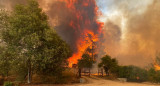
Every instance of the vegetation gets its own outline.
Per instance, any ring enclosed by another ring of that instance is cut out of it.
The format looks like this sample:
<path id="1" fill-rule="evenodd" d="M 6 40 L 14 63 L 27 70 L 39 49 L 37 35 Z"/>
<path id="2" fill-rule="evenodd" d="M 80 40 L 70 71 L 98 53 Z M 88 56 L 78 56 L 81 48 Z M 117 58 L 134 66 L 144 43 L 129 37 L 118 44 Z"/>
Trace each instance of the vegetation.
<path id="1" fill-rule="evenodd" d="M 6 82 L 5 82 L 3 86 L 13 86 L 13 83 L 8 81 Z"/>
<path id="2" fill-rule="evenodd" d="M 82 59 L 78 60 L 78 67 L 81 68 L 92 68 L 94 61 L 92 58 L 89 54 L 83 54 L 82 57 Z"/>
<path id="3" fill-rule="evenodd" d="M 98 66 L 101 67 L 103 67 L 106 73 L 106 74 L 111 75 L 115 75 L 120 78 L 127 78 L 128 81 L 138 82 L 142 82 L 147 81 L 159 83 L 160 81 L 160 71 L 156 70 L 158 71 L 156 71 L 153 65 L 148 69 L 146 69 L 134 66 L 122 66 L 118 65 L 118 63 L 116 59 L 112 59 L 111 56 L 107 55 L 106 55 L 100 60 L 102 60 L 101 63 L 100 62 Z M 159 62 L 159 57 L 157 57 L 157 62 Z"/>
<path id="4" fill-rule="evenodd" d="M 116 74 L 118 70 L 118 61 L 117 60 L 113 58 L 113 60 L 109 55 L 105 55 L 105 56 L 101 58 L 101 63 L 98 64 L 98 67 L 103 67 L 107 75 L 109 76 L 110 72 L 111 73 L 114 74 L 112 73 Z"/>
<path id="5" fill-rule="evenodd" d="M 147 70 L 134 66 L 120 66 L 118 71 L 118 75 L 117 73 L 118 77 L 123 78 L 127 78 L 128 81 L 135 81 L 139 82 L 146 81 L 148 76 L 147 74 Z"/>
<path id="6" fill-rule="evenodd" d="M 28 83 L 30 83 L 32 79 L 31 79 L 33 74 L 44 75 L 50 75 L 58 78 L 59 77 L 61 78 L 62 73 L 67 65 L 67 59 L 71 56 L 71 52 L 70 48 L 57 34 L 48 24 L 48 18 L 46 15 L 39 6 L 37 2 L 34 0 L 29 0 L 27 5 L 17 5 L 14 9 L 12 13 L 8 13 L 8 14 L 3 11 L 0 12 L 0 17 L 1 21 L 0 21 L 1 39 L 2 43 L 1 41 L 2 46 L 6 46 L 0 51 L 2 53 L 0 56 L 0 66 L 2 69 L 0 70 L 0 74 L 4 76 L 8 76 L 9 72 L 11 72 L 18 77 L 18 80 L 25 80 L 26 77 L 28 77 Z"/>

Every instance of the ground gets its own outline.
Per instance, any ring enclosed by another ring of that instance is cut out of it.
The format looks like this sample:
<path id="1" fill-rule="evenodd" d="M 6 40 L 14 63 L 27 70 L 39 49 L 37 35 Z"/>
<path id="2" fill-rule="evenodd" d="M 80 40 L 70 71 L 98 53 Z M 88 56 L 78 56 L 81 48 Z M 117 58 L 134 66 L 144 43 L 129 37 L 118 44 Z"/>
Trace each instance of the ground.
<path id="1" fill-rule="evenodd" d="M 84 77 L 87 81 L 88 82 L 79 84 L 65 85 L 32 85 L 35 86 L 160 86 L 160 85 L 156 84 L 146 83 L 138 83 L 124 82 L 116 81 L 108 80 L 100 78 L 95 77 L 91 76 L 93 77 L 88 78 L 90 77 Z"/>

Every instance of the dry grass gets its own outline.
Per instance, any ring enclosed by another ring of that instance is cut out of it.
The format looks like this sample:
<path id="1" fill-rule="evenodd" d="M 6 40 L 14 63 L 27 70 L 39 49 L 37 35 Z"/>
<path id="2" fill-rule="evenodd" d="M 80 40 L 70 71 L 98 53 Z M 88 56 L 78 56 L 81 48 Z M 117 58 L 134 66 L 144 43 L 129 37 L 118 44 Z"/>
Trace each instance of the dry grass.
<path id="1" fill-rule="evenodd" d="M 34 84 L 47 84 L 45 83 L 50 84 L 56 84 L 54 83 L 61 84 L 68 84 L 75 83 L 79 82 L 79 78 L 77 78 L 75 71 L 72 69 L 65 69 L 67 70 L 63 71 L 62 76 L 61 78 L 58 78 L 54 76 L 49 76 L 37 75 L 33 75 L 32 82 Z"/>

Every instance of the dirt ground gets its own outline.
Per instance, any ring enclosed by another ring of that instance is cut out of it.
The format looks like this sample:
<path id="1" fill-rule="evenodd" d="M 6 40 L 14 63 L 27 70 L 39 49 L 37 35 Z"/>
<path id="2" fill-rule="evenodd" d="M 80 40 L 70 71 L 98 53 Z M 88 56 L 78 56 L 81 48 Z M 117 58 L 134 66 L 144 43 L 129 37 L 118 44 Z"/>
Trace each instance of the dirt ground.
<path id="1" fill-rule="evenodd" d="M 107 80 L 95 77 L 87 78 L 89 77 L 84 77 L 87 81 L 88 82 L 81 84 L 83 83 L 79 84 L 65 85 L 31 85 L 34 86 L 160 86 L 160 85 L 148 83 L 137 83 L 125 82 L 115 81 Z"/>

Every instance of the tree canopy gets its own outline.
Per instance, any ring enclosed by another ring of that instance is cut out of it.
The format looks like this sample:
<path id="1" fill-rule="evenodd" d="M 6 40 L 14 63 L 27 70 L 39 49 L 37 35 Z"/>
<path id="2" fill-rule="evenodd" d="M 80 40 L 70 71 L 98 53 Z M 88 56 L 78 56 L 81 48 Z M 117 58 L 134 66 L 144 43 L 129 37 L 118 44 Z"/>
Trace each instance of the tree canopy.
<path id="1" fill-rule="evenodd" d="M 105 56 L 101 58 L 101 61 L 98 65 L 98 67 L 103 67 L 107 75 L 108 74 L 109 76 L 109 72 L 113 73 L 117 72 L 118 65 L 118 61 L 116 59 L 112 58 L 110 57 L 112 56 L 106 55 Z"/>
<path id="2" fill-rule="evenodd" d="M 27 72 L 26 70 L 30 70 L 30 72 L 33 72 L 38 74 L 55 75 L 61 75 L 60 73 L 62 72 L 67 65 L 67 59 L 71 56 L 71 52 L 70 48 L 67 43 L 60 38 L 55 31 L 55 30 L 50 27 L 48 23 L 48 18 L 46 15 L 39 6 L 37 1 L 33 0 L 28 0 L 28 3 L 24 5 L 16 5 L 16 6 L 13 11 L 6 17 L 2 17 L 6 19 L 7 19 L 6 28 L 2 29 L 2 41 L 5 42 L 6 48 L 15 52 L 11 52 L 16 54 L 17 55 L 13 58 L 16 59 L 12 62 L 19 64 L 15 67 L 13 68 L 18 68 L 18 70 L 22 71 L 21 69 L 25 70 L 25 72 Z M 4 24 L 0 24 L 0 27 L 4 27 L 6 25 Z M 27 68 L 25 69 L 22 68 Z"/>
<path id="3" fill-rule="evenodd" d="M 78 67 L 81 68 L 92 68 L 94 61 L 92 57 L 88 54 L 85 53 L 81 56 L 83 57 L 79 60 L 78 61 Z"/>

